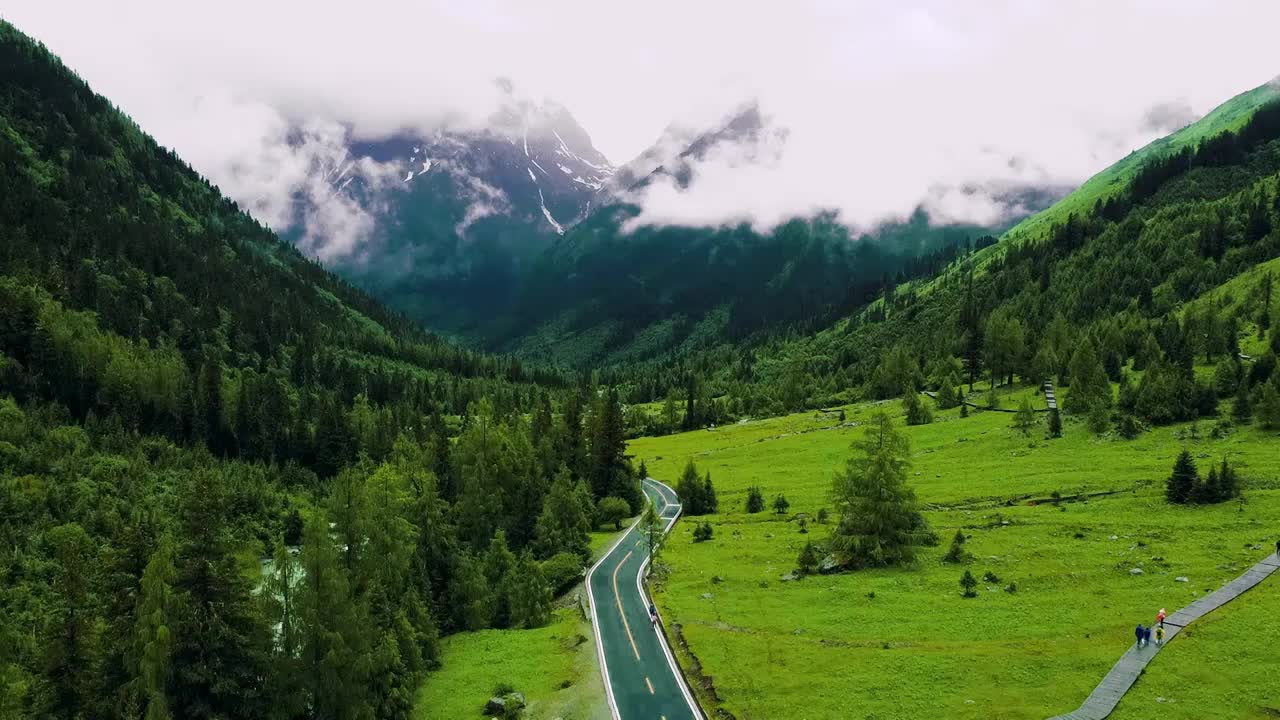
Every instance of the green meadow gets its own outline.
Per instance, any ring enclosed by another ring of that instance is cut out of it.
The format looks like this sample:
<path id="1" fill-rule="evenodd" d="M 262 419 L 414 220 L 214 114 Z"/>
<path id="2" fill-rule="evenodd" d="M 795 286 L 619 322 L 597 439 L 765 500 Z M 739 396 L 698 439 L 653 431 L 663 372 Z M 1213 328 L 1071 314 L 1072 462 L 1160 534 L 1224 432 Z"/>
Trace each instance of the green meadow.
<path id="1" fill-rule="evenodd" d="M 787 579 L 806 540 L 822 540 L 830 529 L 815 520 L 862 424 L 881 405 L 902 424 L 900 401 L 846 407 L 844 423 L 833 409 L 631 442 L 628 449 L 657 477 L 673 484 L 688 459 L 712 475 L 722 512 L 707 518 L 715 531 L 712 541 L 693 544 L 689 520 L 678 523 L 661 556 L 656 599 L 669 622 L 676 623 L 702 676 L 696 683 L 707 708 L 722 708 L 738 718 L 1042 718 L 1075 709 L 1132 641 L 1132 628 L 1164 606 L 1171 611 L 1220 586 L 1265 555 L 1280 535 L 1280 442 L 1252 426 L 1214 434 L 1211 422 L 1158 427 L 1132 440 L 1095 436 L 1067 417 L 1062 438 L 1047 441 L 1042 427 L 1027 437 L 1011 428 L 1013 414 L 983 410 L 961 419 L 958 409 L 939 412 L 933 424 L 906 428 L 912 449 L 910 480 L 941 543 L 925 549 L 914 567 Z M 1203 473 L 1226 455 L 1246 479 L 1245 500 L 1204 507 L 1169 506 L 1163 499 L 1163 481 L 1182 448 L 1191 450 Z M 1187 634 L 1169 647 L 1193 662 L 1234 652 L 1264 659 L 1275 639 L 1226 625 L 1238 606 L 1225 607 L 1221 622 Z M 1250 688 L 1219 680 L 1179 694 L 1194 699 L 1201 718 L 1252 697 Z M 1252 592 L 1238 610 L 1275 617 L 1280 600 L 1274 580 Z M 941 561 L 957 528 L 966 535 L 971 561 L 962 566 Z M 767 510 L 751 516 L 743 511 L 747 487 L 762 488 Z M 980 580 L 977 598 L 961 598 L 958 581 L 965 568 Z M 768 509 L 779 492 L 791 502 L 785 516 Z M 1146 678 L 1139 689 L 1148 695 L 1165 691 Z M 1006 408 L 1033 388 L 1003 397 Z M 1145 716 L 1125 703 L 1126 718 Z M 1257 703 L 1276 697 L 1258 690 Z"/>
<path id="2" fill-rule="evenodd" d="M 596 654 L 596 646 L 590 622 L 582 617 L 579 601 L 586 605 L 581 583 L 565 592 L 556 602 L 558 608 L 547 626 L 530 630 L 496 629 L 453 634 L 441 640 L 441 668 L 431 674 L 418 692 L 414 717 L 418 720 L 478 717 L 494 689 L 503 684 L 525 695 L 528 705 L 525 717 L 529 720 L 607 720 L 610 716 Z M 610 529 L 591 532 L 589 540 L 593 557 L 599 559 L 621 534 Z M 634 519 L 623 524 L 625 530 Z"/>

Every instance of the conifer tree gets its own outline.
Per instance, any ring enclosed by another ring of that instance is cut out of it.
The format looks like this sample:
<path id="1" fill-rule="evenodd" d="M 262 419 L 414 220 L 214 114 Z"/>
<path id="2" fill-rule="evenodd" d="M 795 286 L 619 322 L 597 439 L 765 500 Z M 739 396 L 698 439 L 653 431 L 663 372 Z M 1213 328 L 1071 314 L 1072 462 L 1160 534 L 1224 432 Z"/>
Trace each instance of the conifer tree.
<path id="1" fill-rule="evenodd" d="M 785 514 L 790 507 L 790 503 L 783 494 L 778 494 L 773 501 L 773 508 L 776 514 Z"/>
<path id="2" fill-rule="evenodd" d="M 304 631 L 301 608 L 302 586 L 305 580 L 297 560 L 283 541 L 275 543 L 273 555 L 273 571 L 264 586 L 264 597 L 269 608 L 268 617 L 275 627 L 272 659 L 278 684 L 270 690 L 276 706 L 286 718 L 300 716 L 306 708 L 305 680 L 302 676 L 302 654 Z"/>
<path id="3" fill-rule="evenodd" d="M 259 690 L 265 680 L 274 683 L 269 667 L 270 634 L 248 578 L 243 574 L 237 555 L 238 544 L 233 535 L 223 470 L 202 468 L 192 473 L 179 504 L 179 547 L 175 563 L 177 575 L 174 590 L 181 598 L 173 632 L 171 702 L 171 715 L 184 718 L 255 717 L 265 713 L 267 700 Z"/>
<path id="4" fill-rule="evenodd" d="M 1025 436 L 1029 437 L 1036 423 L 1035 418 L 1034 411 L 1031 405 L 1030 399 L 1024 396 L 1014 417 L 1013 426 Z"/>
<path id="5" fill-rule="evenodd" d="M 369 711 L 368 652 L 374 630 L 369 624 L 366 610 L 354 597 L 343 558 L 333 540 L 329 536 L 327 515 L 318 511 L 306 524 L 300 559 L 303 581 L 297 598 L 301 625 L 301 672 L 306 688 L 307 705 L 315 717 L 340 718 L 358 718 Z"/>
<path id="6" fill-rule="evenodd" d="M 677 494 L 686 515 L 694 516 L 706 514 L 706 505 L 704 497 L 704 484 L 699 477 L 697 469 L 690 459 L 686 464 L 676 488 Z"/>
<path id="7" fill-rule="evenodd" d="M 1112 403 L 1112 392 L 1108 379 L 1091 340 L 1085 340 L 1073 354 L 1069 367 L 1071 383 L 1064 401 L 1065 409 L 1069 412 L 1087 416 L 1098 407 L 1104 412 L 1110 410 Z"/>
<path id="8" fill-rule="evenodd" d="M 809 575 L 816 571 L 819 561 L 815 547 L 811 541 L 806 541 L 797 559 L 797 568 L 800 575 Z"/>
<path id="9" fill-rule="evenodd" d="M 701 497 L 705 514 L 715 514 L 718 510 L 718 499 L 712 483 L 709 469 L 705 474 L 703 482 Z"/>
<path id="10" fill-rule="evenodd" d="M 512 605 L 513 589 L 517 579 L 516 572 L 517 559 L 508 546 L 504 530 L 499 530 L 492 539 L 484 560 L 483 576 L 490 590 L 493 627 L 501 628 L 512 627 Z"/>
<path id="11" fill-rule="evenodd" d="M 1170 476 L 1166 482 L 1166 498 L 1170 503 L 1183 504 L 1190 502 L 1199 478 L 1197 469 L 1189 451 L 1184 449 L 1178 456 Z"/>
<path id="12" fill-rule="evenodd" d="M 764 507 L 763 493 L 758 485 L 753 485 L 748 488 L 748 492 L 745 507 L 746 512 L 754 514 L 762 511 Z"/>
<path id="13" fill-rule="evenodd" d="M 553 482 L 545 500 L 544 508 L 537 520 L 534 545 L 539 558 L 545 559 L 561 552 L 569 552 L 585 560 L 589 558 L 589 536 L 590 524 L 572 485 L 567 471 L 562 471 Z"/>
<path id="14" fill-rule="evenodd" d="M 98 634 L 96 617 L 91 605 L 94 579 L 94 549 L 85 530 L 78 523 L 68 523 L 48 529 L 44 538 L 51 550 L 51 558 L 55 563 L 53 588 L 60 602 L 54 605 L 42 637 L 43 669 L 44 682 L 37 690 L 37 706 L 42 716 L 75 718 L 84 717 L 92 702 L 92 664 L 97 653 Z"/>
<path id="15" fill-rule="evenodd" d="M 510 618 L 510 626 L 514 628 L 534 628 L 543 626 L 549 621 L 552 601 L 551 590 L 539 565 L 529 552 L 524 552 L 513 570 L 514 575 L 511 581 Z"/>
<path id="16" fill-rule="evenodd" d="M 1060 438 L 1062 435 L 1062 423 L 1059 411 L 1056 407 L 1049 410 L 1047 414 L 1048 438 Z"/>
<path id="17" fill-rule="evenodd" d="M 1280 368 L 1273 373 L 1272 379 L 1262 387 L 1260 400 L 1256 409 L 1259 423 L 1267 430 L 1273 430 L 1280 429 Z"/>
<path id="18" fill-rule="evenodd" d="M 841 515 L 830 540 L 832 551 L 841 556 L 844 563 L 856 567 L 895 565 L 913 560 L 916 549 L 932 537 L 918 508 L 914 492 L 906 485 L 909 451 L 908 440 L 898 432 L 887 414 L 879 413 L 869 422 L 864 439 L 854 444 L 856 452 L 849 460 L 844 472 L 835 477 L 832 495 Z"/>
<path id="19" fill-rule="evenodd" d="M 1253 409 L 1250 394 L 1249 380 L 1246 375 L 1239 380 L 1232 406 L 1232 414 L 1233 418 L 1237 423 L 1246 424 L 1252 422 L 1253 416 Z"/>
<path id="20" fill-rule="evenodd" d="M 934 420 L 931 409 L 921 401 L 919 394 L 913 388 L 905 388 L 903 392 L 903 405 L 907 425 L 921 425 L 930 423 Z"/>
<path id="21" fill-rule="evenodd" d="M 491 589 L 487 582 L 481 562 L 474 557 L 470 551 L 464 550 L 455 558 L 453 571 L 450 576 L 449 603 L 448 607 L 452 609 L 454 618 L 453 624 L 456 628 L 474 631 L 490 627 L 492 623 L 492 606 Z"/>
<path id="22" fill-rule="evenodd" d="M 965 537 L 961 529 L 957 529 L 947 553 L 944 556 L 943 561 L 950 563 L 961 563 L 966 562 L 970 559 L 970 555 L 963 547 L 966 541 Z"/>

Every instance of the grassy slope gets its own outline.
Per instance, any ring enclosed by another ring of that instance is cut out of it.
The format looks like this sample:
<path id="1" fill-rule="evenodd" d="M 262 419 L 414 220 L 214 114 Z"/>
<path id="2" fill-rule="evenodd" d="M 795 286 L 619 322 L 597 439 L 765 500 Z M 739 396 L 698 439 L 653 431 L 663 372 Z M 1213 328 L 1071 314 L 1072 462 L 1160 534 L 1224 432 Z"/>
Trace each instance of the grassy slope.
<path id="1" fill-rule="evenodd" d="M 609 713 L 597 660 L 595 641 L 590 623 L 582 618 L 573 594 L 583 592 L 580 584 L 566 593 L 557 604 L 561 605 L 548 626 L 532 630 L 489 630 L 456 634 L 442 640 L 442 668 L 430 675 L 418 693 L 414 716 L 418 720 L 429 720 L 478 716 L 494 687 L 503 682 L 523 693 L 529 703 L 527 718 L 531 720 L 607 720 Z M 618 538 L 621 533 L 610 531 L 591 532 L 590 546 L 593 557 L 598 559 Z"/>
<path id="2" fill-rule="evenodd" d="M 529 702 L 528 717 L 532 720 L 559 718 L 567 720 L 595 720 L 609 717 L 597 666 L 590 624 L 582 619 L 577 608 L 564 608 L 556 611 L 551 625 L 533 630 L 488 630 L 451 636 L 442 642 L 442 670 L 432 674 L 419 693 L 415 717 L 423 719 L 478 717 L 493 688 L 500 683 L 508 683 L 526 696 Z"/>
<path id="3" fill-rule="evenodd" d="M 1047 232 L 1052 225 L 1063 223 L 1069 215 L 1088 213 L 1097 201 L 1107 199 L 1122 190 L 1147 160 L 1174 153 L 1189 147 L 1193 148 L 1203 140 L 1223 132 L 1238 130 L 1261 105 L 1280 97 L 1280 84 L 1272 82 L 1241 94 L 1222 104 L 1196 122 L 1167 136 L 1160 138 L 1133 152 L 1085 181 L 1081 186 L 1046 209 L 1019 222 L 1001 236 L 1001 242 L 978 251 L 974 255 L 975 266 L 980 269 L 1000 253 L 1009 241 L 1020 242 L 1035 238 Z M 927 295 L 933 288 L 933 279 L 905 282 L 896 289 L 897 293 L 915 292 Z M 872 311 L 882 304 L 882 300 L 876 300 L 867 308 Z"/>
<path id="4" fill-rule="evenodd" d="M 631 452 L 647 460 L 654 476 L 673 479 L 690 456 L 712 473 L 725 514 L 711 518 L 716 537 L 711 543 L 691 544 L 688 523 L 680 523 L 663 559 L 671 573 L 657 594 L 664 611 L 677 623 L 729 711 L 741 720 L 788 716 L 846 718 L 852 706 L 860 717 L 1040 718 L 1075 707 L 1125 649 L 1131 627 L 1161 606 L 1178 607 L 1236 575 L 1274 541 L 1280 513 L 1280 455 L 1274 452 L 1275 439 L 1251 428 L 1236 430 L 1225 441 L 1183 439 L 1184 426 L 1160 428 L 1132 442 L 1094 439 L 1073 422 L 1059 441 L 1028 440 L 1009 429 L 1009 413 L 980 413 L 963 420 L 951 409 L 933 425 L 911 428 L 914 486 L 944 544 L 926 550 L 917 569 L 873 571 L 781 583 L 807 537 L 823 538 L 828 529 L 813 523 L 810 535 L 801 534 L 797 523 L 769 513 L 751 516 L 741 511 L 748 485 L 760 484 L 767 498 L 784 491 L 794 512 L 813 513 L 828 504 L 827 489 L 859 429 L 837 426 L 833 415 L 806 414 L 631 443 Z M 1229 451 L 1252 482 L 1248 504 L 1176 509 L 1163 503 L 1159 482 L 1182 446 L 1189 447 L 1207 463 Z M 957 527 L 971 537 L 967 547 L 978 559 L 967 567 L 979 578 L 989 569 L 1001 578 L 970 601 L 957 596 L 961 568 L 939 562 Z M 1083 503 L 1002 506 L 1007 497 L 1047 496 L 1056 489 L 1066 496 L 1079 492 L 1120 492 Z M 871 405 L 849 408 L 848 421 L 861 422 L 872 410 Z M 1000 591 L 1009 580 L 1019 585 L 1015 595 Z M 1267 606 L 1280 611 L 1280 596 Z"/>
<path id="5" fill-rule="evenodd" d="M 1267 84 L 1241 94 L 1222 104 L 1198 121 L 1180 130 L 1153 142 L 1134 152 L 1090 178 L 1076 190 L 1047 209 L 1021 222 L 1009 230 L 1002 239 L 1023 240 L 1044 232 L 1053 224 L 1064 222 L 1070 214 L 1088 212 L 1098 200 L 1105 200 L 1124 188 L 1144 163 L 1153 158 L 1172 154 L 1222 132 L 1235 130 L 1242 126 L 1257 108 L 1269 101 L 1280 97 L 1280 87 Z"/>

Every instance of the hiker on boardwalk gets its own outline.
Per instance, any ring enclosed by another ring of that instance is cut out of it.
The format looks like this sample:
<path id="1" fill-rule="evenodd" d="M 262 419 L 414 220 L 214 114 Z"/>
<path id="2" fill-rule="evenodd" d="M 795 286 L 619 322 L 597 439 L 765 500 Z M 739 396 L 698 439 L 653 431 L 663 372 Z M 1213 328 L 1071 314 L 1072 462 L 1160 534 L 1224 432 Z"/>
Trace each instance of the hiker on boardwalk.
<path id="1" fill-rule="evenodd" d="M 1144 630 L 1144 636 L 1143 643 L 1144 647 L 1149 646 L 1151 642 L 1152 632 L 1152 628 L 1147 626 Z"/>
<path id="2" fill-rule="evenodd" d="M 1157 647 L 1162 646 L 1164 640 L 1165 634 L 1165 629 L 1163 624 L 1156 628 L 1156 643 Z"/>
<path id="3" fill-rule="evenodd" d="M 1135 628 L 1136 645 L 1139 649 L 1142 647 L 1143 641 L 1145 635 L 1145 631 L 1144 627 L 1140 623 Z"/>
<path id="4" fill-rule="evenodd" d="M 1163 629 L 1164 625 L 1166 614 L 1166 610 L 1162 607 L 1156 615 L 1156 623 Z"/>

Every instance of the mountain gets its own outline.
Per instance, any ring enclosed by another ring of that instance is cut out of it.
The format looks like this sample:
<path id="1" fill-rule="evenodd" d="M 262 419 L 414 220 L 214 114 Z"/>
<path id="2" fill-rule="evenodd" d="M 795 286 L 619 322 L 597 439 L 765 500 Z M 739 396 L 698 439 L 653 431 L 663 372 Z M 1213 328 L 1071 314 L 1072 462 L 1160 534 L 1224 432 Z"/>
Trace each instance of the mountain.
<path id="1" fill-rule="evenodd" d="M 687 188 L 698 162 L 725 148 L 753 153 L 786 132 L 770 126 L 755 105 L 747 105 L 714 128 L 699 132 L 669 128 L 655 146 L 616 172 L 602 204 L 533 262 L 513 310 L 492 324 L 483 344 L 527 358 L 593 366 L 676 358 L 720 343 L 754 343 L 782 330 L 815 331 L 876 298 L 886 287 L 944 266 L 965 244 L 996 233 L 1061 196 L 1061 188 L 1007 188 L 1001 196 L 1016 213 L 1001 227 L 933 223 L 924 209 L 870 233 L 856 234 L 829 215 L 793 220 L 765 233 L 744 225 L 714 228 L 646 225 L 630 229 L 628 225 L 640 212 L 636 195 L 651 183 L 668 181 Z"/>
<path id="2" fill-rule="evenodd" d="M 418 685 L 441 664 L 440 635 L 483 628 L 537 628 L 550 621 L 552 591 L 582 576 L 597 500 L 611 496 L 628 516 L 641 512 L 641 491 L 623 444 L 622 411 L 616 390 L 571 382 L 560 373 L 453 346 L 382 305 L 276 237 L 79 79 L 42 46 L 0 21 L 0 310 L 0 689 L 0 716 L 31 718 L 151 717 L 276 719 L 431 716 L 434 708 L 414 708 Z"/>
<path id="3" fill-rule="evenodd" d="M 1003 386 L 1015 377 L 1034 384 L 1049 378 L 1065 387 L 1066 412 L 1085 416 L 1101 433 L 1116 425 L 1129 435 L 1150 426 L 1199 417 L 1226 419 L 1219 406 L 1229 401 L 1238 421 L 1280 423 L 1280 304 L 1273 299 L 1273 279 L 1280 267 L 1280 94 L 1273 82 L 1234 98 L 1198 121 L 1106 169 L 1059 202 L 1006 232 L 997 241 L 902 284 L 824 330 L 775 338 L 751 348 L 719 348 L 691 354 L 678 365 L 618 368 L 613 376 L 634 388 L 633 403 L 688 395 L 696 411 L 681 427 L 809 407 L 827 407 L 854 399 L 895 397 L 906 387 L 953 391 L 984 382 Z M 1075 375 L 1095 371 L 1121 387 L 1118 394 L 1082 388 Z M 641 426 L 652 433 L 673 429 L 673 421 L 650 416 Z M 1261 405 L 1274 408 L 1274 416 L 1254 411 Z"/>
<path id="4" fill-rule="evenodd" d="M 356 252 L 329 258 L 330 265 L 386 303 L 430 327 L 453 333 L 474 334 L 480 322 L 510 305 L 528 263 L 566 231 L 589 214 L 614 170 L 566 108 L 552 102 L 536 103 L 515 97 L 507 85 L 507 102 L 483 130 L 406 133 L 375 142 L 353 142 L 339 160 L 321 169 L 333 191 L 312 210 L 323 214 L 326 204 L 356 203 L 371 211 L 377 222 Z M 361 170 L 378 167 L 376 175 Z"/>
<path id="5" fill-rule="evenodd" d="M 799 322 L 812 329 L 868 301 L 889 284 L 946 259 L 962 244 L 1004 228 L 933 224 L 923 211 L 867 235 L 853 236 L 829 217 L 798 220 L 764 234 L 748 228 L 625 227 L 638 212 L 637 195 L 655 181 L 687 187 L 698 163 L 723 150 L 758 152 L 786 134 L 749 103 L 710 128 L 668 127 L 653 146 L 619 169 L 610 165 L 566 109 L 552 102 L 530 103 L 505 84 L 506 103 L 483 130 L 405 134 L 375 142 L 354 142 L 318 171 L 332 190 L 302 199 L 317 204 L 315 215 L 353 202 L 373 219 L 367 236 L 352 252 L 327 255 L 326 264 L 412 320 L 479 347 L 541 361 L 584 365 L 677 356 L 698 345 L 741 341 Z M 1018 197 L 1010 223 L 1054 200 L 1061 191 L 1055 188 L 1008 188 L 1007 194 Z M 285 236 L 307 247 L 297 229 Z"/>

